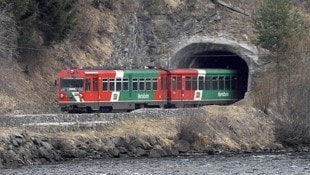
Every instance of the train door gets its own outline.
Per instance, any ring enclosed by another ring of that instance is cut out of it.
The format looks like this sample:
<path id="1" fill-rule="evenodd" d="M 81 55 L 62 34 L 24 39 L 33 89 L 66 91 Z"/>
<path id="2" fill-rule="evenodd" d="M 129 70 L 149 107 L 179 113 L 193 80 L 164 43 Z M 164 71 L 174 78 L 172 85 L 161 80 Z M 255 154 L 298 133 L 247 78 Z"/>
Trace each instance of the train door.
<path id="1" fill-rule="evenodd" d="M 86 79 L 85 80 L 85 90 L 83 96 L 81 97 L 85 104 L 86 108 L 89 111 L 87 112 L 92 112 L 89 110 L 98 110 L 99 106 L 98 102 L 99 98 L 98 83 L 98 74 L 94 74 L 92 75 L 88 75 Z"/>
<path id="2" fill-rule="evenodd" d="M 99 79 L 98 75 L 97 75 L 93 77 L 92 82 L 92 86 L 94 94 L 94 98 L 93 109 L 94 109 L 98 110 L 99 108 Z"/>
<path id="3" fill-rule="evenodd" d="M 180 75 L 172 75 L 171 78 L 171 88 L 170 86 L 171 94 L 171 101 L 177 105 L 176 107 L 180 106 L 182 103 L 184 95 L 184 90 L 182 88 L 182 76 Z"/>
<path id="4" fill-rule="evenodd" d="M 184 90 L 183 100 L 189 103 L 192 103 L 190 102 L 196 99 L 196 95 L 199 95 L 200 97 L 200 93 L 195 94 L 195 93 L 197 89 L 197 76 L 189 75 L 185 75 L 184 74 L 183 79 L 185 85 L 183 86 L 184 88 L 183 92 Z"/>

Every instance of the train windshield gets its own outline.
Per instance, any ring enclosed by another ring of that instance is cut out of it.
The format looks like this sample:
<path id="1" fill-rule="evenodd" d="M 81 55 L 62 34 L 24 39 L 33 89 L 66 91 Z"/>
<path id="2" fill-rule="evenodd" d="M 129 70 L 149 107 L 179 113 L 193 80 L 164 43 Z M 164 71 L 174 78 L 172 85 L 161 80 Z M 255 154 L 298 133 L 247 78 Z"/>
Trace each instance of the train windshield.
<path id="1" fill-rule="evenodd" d="M 64 78 L 60 79 L 60 90 L 63 91 L 83 91 L 83 89 L 84 79 L 80 78 Z"/>

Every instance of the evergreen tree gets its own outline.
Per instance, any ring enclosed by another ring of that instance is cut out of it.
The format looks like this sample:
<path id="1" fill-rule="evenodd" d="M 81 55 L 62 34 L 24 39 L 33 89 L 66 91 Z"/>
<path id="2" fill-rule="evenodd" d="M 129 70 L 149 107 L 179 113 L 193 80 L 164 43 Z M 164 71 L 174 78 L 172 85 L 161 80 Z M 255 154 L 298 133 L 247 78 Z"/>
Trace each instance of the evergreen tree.
<path id="1" fill-rule="evenodd" d="M 68 37 L 69 35 L 74 29 L 77 23 L 77 12 L 76 8 L 77 2 L 76 0 L 38 0 L 39 4 L 40 12 L 40 20 L 41 24 L 40 26 L 41 30 L 45 33 L 47 41 L 47 43 L 50 43 L 54 41 L 60 41 Z"/>
<path id="2" fill-rule="evenodd" d="M 16 19 L 17 27 L 19 34 L 18 40 L 18 44 L 20 47 L 29 46 L 33 44 L 36 36 L 37 34 L 37 24 L 38 16 L 39 12 L 38 7 L 36 0 L 13 0 L 9 2 L 13 3 L 12 4 L 12 11 Z"/>
<path id="3" fill-rule="evenodd" d="M 256 43 L 262 47 L 271 51 L 279 51 L 285 49 L 287 46 L 287 39 L 293 35 L 297 33 L 301 23 L 300 20 L 300 16 L 298 12 L 294 10 L 292 5 L 291 0 L 264 0 L 262 4 L 259 8 L 257 12 L 253 17 L 252 20 L 254 27 L 255 31 L 258 35 Z"/>

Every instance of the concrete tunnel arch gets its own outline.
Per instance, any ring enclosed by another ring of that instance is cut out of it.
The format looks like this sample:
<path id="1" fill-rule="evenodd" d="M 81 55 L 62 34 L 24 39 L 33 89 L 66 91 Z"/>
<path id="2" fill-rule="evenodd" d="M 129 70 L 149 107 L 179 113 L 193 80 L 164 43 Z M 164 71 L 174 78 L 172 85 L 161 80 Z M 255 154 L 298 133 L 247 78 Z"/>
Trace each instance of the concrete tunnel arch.
<path id="1" fill-rule="evenodd" d="M 172 56 L 169 61 L 169 67 L 172 68 L 226 68 L 238 70 L 238 74 L 241 80 L 240 88 L 240 97 L 241 99 L 248 95 L 248 93 L 250 90 L 252 77 L 257 67 L 258 56 L 258 52 L 256 47 L 231 40 L 223 38 L 207 38 L 200 37 L 196 38 L 192 38 L 188 40 L 181 42 L 178 48 L 176 48 Z"/>

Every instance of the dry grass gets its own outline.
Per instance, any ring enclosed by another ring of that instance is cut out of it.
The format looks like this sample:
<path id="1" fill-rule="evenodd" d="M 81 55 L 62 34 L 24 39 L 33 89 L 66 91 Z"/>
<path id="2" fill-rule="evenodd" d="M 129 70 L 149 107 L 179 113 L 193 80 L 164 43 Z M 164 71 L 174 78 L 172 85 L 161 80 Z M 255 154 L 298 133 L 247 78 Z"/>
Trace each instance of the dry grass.
<path id="1" fill-rule="evenodd" d="M 179 6 L 182 6 L 184 2 L 181 0 L 164 0 L 164 2 L 168 8 L 172 10 L 176 10 L 177 9 L 181 7 Z"/>
<path id="2" fill-rule="evenodd" d="M 275 77 L 273 73 L 271 73 L 266 75 L 256 80 L 257 84 L 255 87 L 254 86 L 250 95 L 253 105 L 253 106 L 267 114 L 269 109 L 270 109 L 273 99 L 274 101 L 275 89 L 275 84 L 276 86 L 275 80 L 277 80 L 273 77 Z"/>
<path id="3" fill-rule="evenodd" d="M 170 138 L 175 136 L 177 132 L 176 129 L 176 123 L 174 119 L 172 118 L 154 119 L 156 118 L 145 118 L 143 119 L 130 119 L 122 121 L 114 127 L 110 127 L 107 131 L 104 131 L 105 134 L 109 134 L 113 136 L 129 135 L 146 136 L 159 136 L 166 137 Z"/>
<path id="4" fill-rule="evenodd" d="M 14 108 L 16 106 L 14 98 L 11 96 L 9 96 L 5 94 L 0 94 L 0 99 L 1 99 L 0 103 L 1 109 L 0 108 L 0 113 L 4 113 L 8 111 L 6 110 L 10 111 L 10 107 L 11 109 Z"/>
<path id="5" fill-rule="evenodd" d="M 177 133 L 176 127 L 176 123 L 175 119 L 171 118 L 156 119 L 152 118 L 137 118 L 135 119 L 128 119 L 121 121 L 114 125 L 112 125 L 102 130 L 89 130 L 70 132 L 72 131 L 53 134 L 47 133 L 50 137 L 69 138 L 73 140 L 80 138 L 84 138 L 88 139 L 119 136 L 121 137 L 130 136 L 134 136 L 142 138 L 154 137 L 159 138 L 166 143 L 170 144 L 172 140 L 176 137 Z"/>
<path id="6" fill-rule="evenodd" d="M 264 114 L 253 108 L 245 106 L 207 106 L 203 108 L 207 111 L 207 116 L 201 116 L 200 121 L 204 121 L 199 127 L 205 127 L 194 131 L 196 131 L 195 140 L 192 141 L 193 145 L 207 146 L 218 145 L 223 148 L 234 150 L 238 149 L 244 146 L 249 147 L 259 147 L 263 148 L 274 142 L 273 133 L 273 126 L 269 121 L 264 118 Z M 179 136 L 180 132 L 179 117 L 175 118 L 148 118 L 142 118 L 126 119 L 118 123 L 101 130 L 85 130 L 56 133 L 37 133 L 27 132 L 29 136 L 41 135 L 45 135 L 51 138 L 55 138 L 68 139 L 72 141 L 78 140 L 81 138 L 90 140 L 113 136 L 122 136 L 120 137 L 133 136 L 143 139 L 154 137 L 161 139 L 166 145 L 171 145 L 175 139 Z M 7 136 L 11 133 L 18 131 L 16 128 L 3 128 L 1 133 Z M 198 127 L 197 123 L 191 122 L 192 124 L 190 129 L 194 127 Z M 186 127 L 186 122 L 182 124 Z"/>
<path id="7" fill-rule="evenodd" d="M 22 129 L 18 128 L 1 127 L 0 128 L 0 136 L 5 138 L 9 137 L 12 133 L 19 133 L 23 131 Z"/>
<path id="8" fill-rule="evenodd" d="M 273 124 L 267 119 L 266 119 L 264 114 L 257 110 L 251 107 L 241 106 L 208 106 L 204 108 L 208 112 L 207 125 L 208 130 L 204 135 L 209 139 L 210 144 L 221 145 L 231 149 L 239 148 L 244 145 L 258 146 L 262 148 L 267 146 L 274 142 L 273 128 Z"/>

